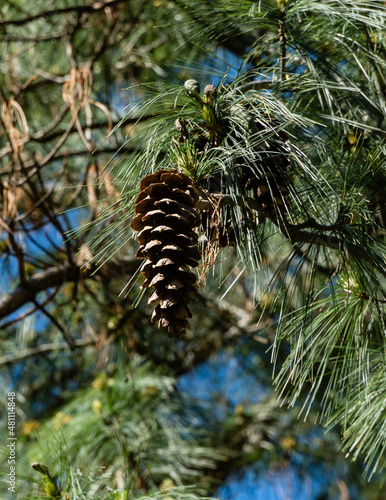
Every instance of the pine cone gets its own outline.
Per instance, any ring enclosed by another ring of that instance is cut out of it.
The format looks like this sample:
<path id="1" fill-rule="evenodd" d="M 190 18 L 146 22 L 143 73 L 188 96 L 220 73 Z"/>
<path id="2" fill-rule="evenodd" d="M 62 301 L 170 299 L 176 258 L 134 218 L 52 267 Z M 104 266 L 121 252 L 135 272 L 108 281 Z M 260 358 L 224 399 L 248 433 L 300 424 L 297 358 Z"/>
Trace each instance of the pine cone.
<path id="1" fill-rule="evenodd" d="M 267 158 L 263 160 L 265 172 L 261 175 L 256 174 L 251 168 L 246 166 L 242 168 L 242 176 L 241 181 L 244 185 L 246 190 L 252 191 L 254 198 L 260 201 L 262 207 L 267 210 L 271 210 L 275 204 L 280 207 L 284 205 L 284 201 L 289 192 L 287 185 L 286 172 L 288 164 L 287 159 L 280 156 L 274 160 Z M 278 167 L 282 164 L 282 168 Z"/>
<path id="2" fill-rule="evenodd" d="M 142 179 L 140 185 L 140 192 L 136 200 L 135 209 L 135 215 L 130 226 L 138 232 L 137 238 L 140 246 L 136 254 L 137 258 L 146 258 L 140 270 L 146 278 L 142 286 L 144 288 L 153 287 L 155 290 L 148 300 L 148 304 L 157 303 L 151 318 L 152 322 L 158 322 L 158 327 L 166 327 L 168 336 L 179 336 L 191 327 L 187 319 L 192 316 L 188 304 L 195 299 L 196 276 L 189 268 L 197 267 L 200 256 L 197 246 L 197 235 L 193 229 L 199 225 L 199 218 L 194 206 L 195 191 L 190 178 L 186 175 L 175 170 L 159 170 L 153 174 L 149 174 Z"/>
<path id="3" fill-rule="evenodd" d="M 275 206 L 279 207 L 281 211 L 285 211 L 285 199 L 289 192 L 288 187 L 288 183 L 287 172 L 289 164 L 288 153 L 283 145 L 283 141 L 287 140 L 287 135 L 284 131 L 280 131 L 265 142 L 264 151 L 258 151 L 260 158 L 259 164 L 255 168 L 244 165 L 241 168 L 241 182 L 245 187 L 246 190 L 252 191 L 254 197 L 259 200 L 263 208 L 268 211 L 273 210 Z M 256 128 L 264 130 L 262 126 Z M 260 176 L 256 170 L 261 171 Z M 275 126 L 275 123 L 270 124 Z"/>

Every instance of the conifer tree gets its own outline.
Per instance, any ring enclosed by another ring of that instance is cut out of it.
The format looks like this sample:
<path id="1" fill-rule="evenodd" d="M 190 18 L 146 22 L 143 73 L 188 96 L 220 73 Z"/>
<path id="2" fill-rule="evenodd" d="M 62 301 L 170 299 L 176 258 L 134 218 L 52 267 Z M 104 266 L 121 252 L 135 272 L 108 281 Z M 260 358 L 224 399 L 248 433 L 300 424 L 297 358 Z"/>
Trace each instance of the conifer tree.
<path id="1" fill-rule="evenodd" d="M 23 474 L 32 478 L 31 498 L 165 498 L 194 499 L 213 494 L 230 473 L 257 460 L 285 462 L 293 451 L 298 434 L 319 423 L 330 429 L 325 448 L 337 449 L 336 432 L 342 436 L 340 460 L 353 460 L 352 484 L 364 489 L 358 470 L 362 468 L 368 481 L 384 473 L 386 438 L 385 290 L 386 86 L 385 6 L 383 0 L 234 0 L 203 2 L 198 0 L 60 1 L 30 3 L 20 0 L 0 5 L 0 231 L 0 264 L 5 271 L 0 278 L 1 364 L 4 387 L 16 382 L 26 450 Z M 258 380 L 270 383 L 273 370 L 276 395 L 249 407 L 238 406 L 220 424 L 203 403 L 179 395 L 178 378 L 227 348 L 241 354 L 245 346 L 270 352 L 251 368 Z M 34 440 L 34 428 L 48 444 L 43 454 Z"/>
<path id="2" fill-rule="evenodd" d="M 279 312 L 273 354 L 275 360 L 281 341 L 290 342 L 290 353 L 275 377 L 279 393 L 292 406 L 305 388 L 309 395 L 301 411 L 306 417 L 318 392 L 322 401 L 320 421 L 329 426 L 339 423 L 343 430 L 343 449 L 355 457 L 363 453 L 368 475 L 383 467 L 386 438 L 385 373 L 385 185 L 385 53 L 384 26 L 386 10 L 382 2 L 347 2 L 327 1 L 317 4 L 306 1 L 230 2 L 177 2 L 185 7 L 184 21 L 190 28 L 193 40 L 205 47 L 222 43 L 229 47 L 238 36 L 245 43 L 239 55 L 239 72 L 233 79 L 225 73 L 216 86 L 210 83 L 201 93 L 199 80 L 189 79 L 182 85 L 144 86 L 145 97 L 137 109 L 127 117 L 153 115 L 132 139 L 137 142 L 139 136 L 143 148 L 121 164 L 116 176 L 127 179 L 127 189 L 137 190 L 141 180 L 174 168 L 191 179 L 196 209 L 202 213 L 199 235 L 202 260 L 211 267 L 224 258 L 221 247 L 232 245 L 241 267 L 253 273 L 255 295 L 258 302 L 268 293 L 275 295 L 271 308 Z M 282 262 L 275 268 L 269 267 L 273 275 L 268 285 L 261 276 L 274 247 L 283 249 Z M 121 221 L 131 220 L 134 197 L 128 196 Z M 157 260 L 170 243 L 158 241 Z M 166 213 L 157 220 L 157 225 L 168 225 Z M 317 269 L 323 269 L 324 279 L 316 278 Z M 151 217 L 153 204 L 146 217 Z"/>

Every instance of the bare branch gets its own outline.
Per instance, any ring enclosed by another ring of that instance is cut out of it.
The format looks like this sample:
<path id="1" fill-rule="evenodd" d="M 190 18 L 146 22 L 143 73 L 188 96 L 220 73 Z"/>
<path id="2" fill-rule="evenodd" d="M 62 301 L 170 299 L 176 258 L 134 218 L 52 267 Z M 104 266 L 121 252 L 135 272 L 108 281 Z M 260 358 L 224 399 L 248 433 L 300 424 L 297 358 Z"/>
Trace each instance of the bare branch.
<path id="1" fill-rule="evenodd" d="M 21 283 L 25 282 L 24 258 L 24 254 L 21 247 L 16 241 L 14 235 L 14 231 L 12 231 L 8 233 L 8 238 L 10 242 L 10 244 L 14 252 L 18 262 L 18 269 Z"/>
<path id="2" fill-rule="evenodd" d="M 62 344 L 52 343 L 44 344 L 29 348 L 23 350 L 16 354 L 11 354 L 0 357 L 0 366 L 16 363 L 25 359 L 32 356 L 46 352 L 62 350 L 66 350 L 69 349 L 69 345 L 65 342 L 61 343 Z M 89 339 L 85 340 L 79 340 L 73 341 L 73 348 L 89 346 L 96 343 L 96 339 Z"/>
<path id="3" fill-rule="evenodd" d="M 77 12 L 78 14 L 86 12 L 94 12 L 103 10 L 108 7 L 123 3 L 123 0 L 107 0 L 103 2 L 99 1 L 94 2 L 94 3 L 76 6 L 66 7 L 55 9 L 45 11 L 25 18 L 9 20 L 9 19 L 0 20 L 0 26 L 13 25 L 17 25 L 19 26 L 27 24 L 37 19 L 42 18 L 46 19 L 53 16 L 73 12 Z"/>
<path id="4" fill-rule="evenodd" d="M 62 38 L 64 35 L 64 33 L 57 33 L 55 34 L 39 35 L 31 37 L 5 35 L 1 37 L 1 41 L 4 42 L 31 42 L 46 41 L 50 41 Z"/>
<path id="5" fill-rule="evenodd" d="M 33 301 L 38 293 L 52 287 L 59 286 L 65 282 L 77 280 L 78 278 L 80 270 L 75 264 L 66 264 L 50 268 L 44 272 L 35 274 L 23 283 L 19 284 L 13 292 L 7 295 L 0 300 L 0 319 L 14 312 L 27 303 Z"/>
<path id="6" fill-rule="evenodd" d="M 31 135 L 31 139 L 36 141 L 40 141 L 44 140 L 49 133 L 61 122 L 66 113 L 69 109 L 69 104 L 65 103 L 62 107 L 57 113 L 53 120 L 46 126 L 42 128 L 36 133 Z M 65 132 L 64 130 L 59 132 L 59 135 L 61 135 Z"/>
<path id="7" fill-rule="evenodd" d="M 11 320 L 4 324 L 2 324 L 0 328 L 6 330 L 12 325 L 16 323 L 25 319 L 25 318 L 38 311 L 38 307 L 35 306 L 35 307 L 31 309 L 17 318 Z M 57 287 L 52 294 L 48 296 L 44 302 L 40 305 L 44 306 L 51 302 L 56 295 L 58 291 Z"/>
<path id="8" fill-rule="evenodd" d="M 0 319 L 1 319 L 16 311 L 27 303 L 35 301 L 37 294 L 52 287 L 57 287 L 67 282 L 72 282 L 82 278 L 89 278 L 95 270 L 91 268 L 83 270 L 74 263 L 67 263 L 50 268 L 43 272 L 35 274 L 23 283 L 19 284 L 14 291 L 4 297 L 0 301 Z M 125 259 L 113 259 L 101 269 L 97 272 L 112 277 L 114 273 L 130 275 L 136 271 L 140 263 L 135 257 L 129 257 Z"/>
<path id="9" fill-rule="evenodd" d="M 38 310 L 39 310 L 60 330 L 62 334 L 64 339 L 68 345 L 71 350 L 73 351 L 75 347 L 72 339 L 65 329 L 53 315 L 49 313 L 43 305 L 39 304 L 36 298 L 33 302 Z"/>

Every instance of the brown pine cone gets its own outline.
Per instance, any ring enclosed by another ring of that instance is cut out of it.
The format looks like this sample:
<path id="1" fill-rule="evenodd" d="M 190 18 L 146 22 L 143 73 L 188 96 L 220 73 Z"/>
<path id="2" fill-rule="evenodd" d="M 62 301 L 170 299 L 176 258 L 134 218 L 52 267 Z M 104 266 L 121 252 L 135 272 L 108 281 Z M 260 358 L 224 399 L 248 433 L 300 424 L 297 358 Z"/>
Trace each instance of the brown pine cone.
<path id="1" fill-rule="evenodd" d="M 158 327 L 166 327 L 168 336 L 181 336 L 190 326 L 188 320 L 192 315 L 188 304 L 195 299 L 196 285 L 196 276 L 189 268 L 197 267 L 200 256 L 197 246 L 197 235 L 194 229 L 199 223 L 199 218 L 194 206 L 195 189 L 192 184 L 192 180 L 186 175 L 175 170 L 160 170 L 144 177 L 140 183 L 140 191 L 135 204 L 135 215 L 130 226 L 138 232 L 137 238 L 140 245 L 136 257 L 145 259 L 140 271 L 146 278 L 142 286 L 144 288 L 151 287 L 155 290 L 148 300 L 148 304 L 157 304 L 151 317 L 152 322 L 158 322 Z"/>

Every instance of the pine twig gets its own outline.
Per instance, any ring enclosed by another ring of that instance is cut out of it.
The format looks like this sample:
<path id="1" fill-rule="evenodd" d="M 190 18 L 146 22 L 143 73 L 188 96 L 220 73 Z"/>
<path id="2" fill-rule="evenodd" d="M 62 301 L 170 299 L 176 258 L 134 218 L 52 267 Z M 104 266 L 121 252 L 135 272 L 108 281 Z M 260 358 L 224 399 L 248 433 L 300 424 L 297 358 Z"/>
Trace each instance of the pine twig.
<path id="1" fill-rule="evenodd" d="M 286 26 L 286 21 L 285 19 L 286 15 L 285 10 L 284 8 L 281 12 L 279 24 L 279 28 L 280 50 L 280 77 L 283 82 L 283 80 L 285 75 L 286 57 L 286 36 L 285 32 Z"/>
<path id="2" fill-rule="evenodd" d="M 211 194 L 210 197 L 217 201 L 220 206 L 230 206 L 236 203 L 240 206 L 247 206 L 252 209 L 267 216 L 279 229 L 282 234 L 293 243 L 305 243 L 314 244 L 335 250 L 343 250 L 344 247 L 349 254 L 356 255 L 370 264 L 383 274 L 386 274 L 386 267 L 374 261 L 365 249 L 361 246 L 351 242 L 344 241 L 335 235 L 321 233 L 333 232 L 346 226 L 341 224 L 329 225 L 320 224 L 313 219 L 309 219 L 303 223 L 296 225 L 291 224 L 284 220 L 279 220 L 264 210 L 259 201 L 253 198 L 244 196 L 235 196 L 219 194 Z M 203 210 L 211 210 L 214 203 L 207 199 L 200 197 L 195 204 L 196 208 Z M 305 231 L 305 229 L 314 229 L 320 231 L 320 233 L 316 232 Z"/>
<path id="3" fill-rule="evenodd" d="M 251 90 L 255 90 L 257 91 L 261 90 L 270 89 L 274 86 L 279 85 L 282 81 L 283 80 L 264 79 L 262 80 L 254 81 L 243 84 L 235 88 L 236 91 L 239 91 L 243 93 L 248 91 Z"/>

